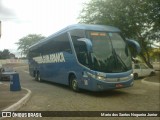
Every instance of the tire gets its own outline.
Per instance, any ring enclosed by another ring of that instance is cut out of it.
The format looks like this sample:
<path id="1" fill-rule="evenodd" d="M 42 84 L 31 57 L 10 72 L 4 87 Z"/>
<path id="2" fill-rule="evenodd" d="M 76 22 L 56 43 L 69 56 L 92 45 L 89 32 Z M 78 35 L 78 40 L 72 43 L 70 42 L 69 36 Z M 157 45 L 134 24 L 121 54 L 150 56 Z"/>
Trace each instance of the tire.
<path id="1" fill-rule="evenodd" d="M 40 76 L 40 73 L 39 72 L 35 72 L 35 80 L 41 82 L 42 82 L 42 80 Z"/>
<path id="2" fill-rule="evenodd" d="M 70 86 L 73 91 L 78 92 L 79 91 L 78 82 L 75 76 L 71 76 L 70 81 Z"/>
<path id="3" fill-rule="evenodd" d="M 134 73 L 134 80 L 138 79 L 138 74 L 136 73 Z"/>
<path id="4" fill-rule="evenodd" d="M 37 74 L 38 73 L 34 72 L 34 78 L 37 82 Z"/>

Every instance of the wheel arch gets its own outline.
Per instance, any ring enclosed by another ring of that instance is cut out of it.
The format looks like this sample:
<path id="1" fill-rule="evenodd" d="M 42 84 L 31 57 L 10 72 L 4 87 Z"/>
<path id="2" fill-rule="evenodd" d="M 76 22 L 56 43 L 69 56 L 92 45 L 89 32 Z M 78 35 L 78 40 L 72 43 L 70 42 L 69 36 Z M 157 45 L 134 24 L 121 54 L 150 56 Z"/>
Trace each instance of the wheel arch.
<path id="1" fill-rule="evenodd" d="M 70 71 L 72 72 L 69 72 L 68 77 L 68 84 L 70 87 L 71 82 L 71 78 L 73 75 L 76 79 L 77 77 L 77 76 L 75 72 L 74 71 Z"/>

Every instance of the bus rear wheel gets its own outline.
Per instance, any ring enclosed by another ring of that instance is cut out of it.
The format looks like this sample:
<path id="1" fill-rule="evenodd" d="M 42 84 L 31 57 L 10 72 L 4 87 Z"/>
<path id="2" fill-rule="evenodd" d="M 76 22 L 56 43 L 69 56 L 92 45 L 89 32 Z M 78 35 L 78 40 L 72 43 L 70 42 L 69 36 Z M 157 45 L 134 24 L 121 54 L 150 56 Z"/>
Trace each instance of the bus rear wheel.
<path id="1" fill-rule="evenodd" d="M 38 81 L 37 80 L 37 74 L 38 73 L 34 72 L 34 80 Z"/>
<path id="2" fill-rule="evenodd" d="M 42 80 L 39 73 L 37 73 L 37 80 L 40 82 L 42 82 Z"/>
<path id="3" fill-rule="evenodd" d="M 42 80 L 40 76 L 40 73 L 38 71 L 35 75 L 35 80 L 41 82 L 42 82 Z"/>
<path id="4" fill-rule="evenodd" d="M 70 79 L 70 86 L 73 91 L 78 92 L 79 91 L 78 84 L 77 80 L 75 76 L 72 76 Z"/>

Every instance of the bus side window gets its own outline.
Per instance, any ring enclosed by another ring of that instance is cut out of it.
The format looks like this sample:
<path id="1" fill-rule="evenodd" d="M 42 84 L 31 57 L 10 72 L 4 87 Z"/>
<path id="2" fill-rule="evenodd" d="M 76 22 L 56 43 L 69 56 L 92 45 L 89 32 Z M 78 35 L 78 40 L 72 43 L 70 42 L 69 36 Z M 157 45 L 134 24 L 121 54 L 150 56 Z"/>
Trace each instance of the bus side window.
<path id="1" fill-rule="evenodd" d="M 31 50 L 27 56 L 29 59 L 40 56 L 40 54 L 35 52 L 34 50 L 34 52 L 32 51 Z"/>
<path id="2" fill-rule="evenodd" d="M 77 57 L 77 58 L 79 62 L 80 63 L 86 66 L 88 66 L 89 62 L 88 60 L 87 49 L 86 44 L 83 42 L 78 41 L 78 39 L 83 38 L 85 38 L 85 34 L 84 30 L 74 30 L 70 32 L 70 33 L 74 46 Z"/>
<path id="3" fill-rule="evenodd" d="M 84 52 L 79 52 L 77 56 L 80 63 L 84 65 L 88 65 L 88 63 L 87 54 Z"/>
<path id="4" fill-rule="evenodd" d="M 49 54 L 47 53 L 51 54 L 49 53 L 65 52 L 72 54 L 71 46 L 70 45 L 68 35 L 69 34 L 65 33 L 57 37 L 53 38 L 54 39 L 50 41 L 50 43 L 45 46 L 44 45 L 43 51 L 44 49 L 44 53 L 42 54 Z"/>

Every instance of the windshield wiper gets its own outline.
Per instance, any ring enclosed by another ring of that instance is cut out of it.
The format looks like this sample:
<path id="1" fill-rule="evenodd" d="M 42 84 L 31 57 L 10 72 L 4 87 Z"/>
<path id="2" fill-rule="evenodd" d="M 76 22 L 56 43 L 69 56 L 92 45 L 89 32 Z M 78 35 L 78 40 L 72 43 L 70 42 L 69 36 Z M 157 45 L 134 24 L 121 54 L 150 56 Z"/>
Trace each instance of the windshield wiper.
<path id="1" fill-rule="evenodd" d="M 113 49 L 113 53 L 114 57 L 118 60 L 116 61 L 120 61 L 124 69 L 124 70 L 128 70 L 128 69 L 126 65 L 119 55 L 117 54 L 114 48 Z"/>

